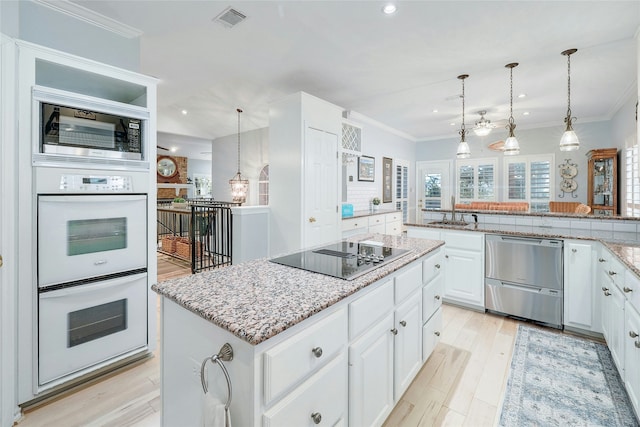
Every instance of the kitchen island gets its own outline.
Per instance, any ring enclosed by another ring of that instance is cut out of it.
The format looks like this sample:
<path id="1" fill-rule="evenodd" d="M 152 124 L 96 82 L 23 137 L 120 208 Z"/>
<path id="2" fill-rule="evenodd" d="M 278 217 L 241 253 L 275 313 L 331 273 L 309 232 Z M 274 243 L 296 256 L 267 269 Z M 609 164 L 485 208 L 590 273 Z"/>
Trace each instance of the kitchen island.
<path id="1" fill-rule="evenodd" d="M 233 388 L 230 410 L 234 426 L 281 425 L 312 425 L 322 418 L 326 424 L 358 425 L 382 423 L 426 359 L 438 336 L 439 306 L 440 297 L 430 285 L 440 274 L 442 242 L 396 236 L 364 235 L 348 240 L 355 243 L 364 240 L 381 242 L 384 246 L 410 250 L 407 254 L 352 280 L 344 280 L 281 265 L 263 259 L 161 283 L 152 288 L 162 296 L 161 321 L 162 326 L 161 357 L 163 425 L 197 425 L 200 419 L 203 390 L 199 374 L 202 362 L 218 352 L 223 344 L 230 343 L 234 353 L 233 361 L 225 362 Z M 206 363 L 205 375 L 209 390 L 226 403 L 228 396 L 226 378 L 216 364 Z M 375 364 L 383 370 L 370 370 Z M 372 354 L 375 360 L 366 360 Z"/>

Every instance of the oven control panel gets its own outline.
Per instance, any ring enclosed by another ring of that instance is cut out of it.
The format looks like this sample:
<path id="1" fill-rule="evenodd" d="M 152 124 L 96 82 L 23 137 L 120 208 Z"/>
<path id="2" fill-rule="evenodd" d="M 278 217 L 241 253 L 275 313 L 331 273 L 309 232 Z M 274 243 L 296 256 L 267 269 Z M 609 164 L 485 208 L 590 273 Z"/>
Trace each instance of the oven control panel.
<path id="1" fill-rule="evenodd" d="M 110 193 L 114 192 L 121 193 L 133 192 L 132 178 L 130 176 L 118 175 L 89 175 L 67 174 L 62 174 L 60 180 L 59 190 L 63 191 L 78 192 L 100 193 L 103 192 Z"/>

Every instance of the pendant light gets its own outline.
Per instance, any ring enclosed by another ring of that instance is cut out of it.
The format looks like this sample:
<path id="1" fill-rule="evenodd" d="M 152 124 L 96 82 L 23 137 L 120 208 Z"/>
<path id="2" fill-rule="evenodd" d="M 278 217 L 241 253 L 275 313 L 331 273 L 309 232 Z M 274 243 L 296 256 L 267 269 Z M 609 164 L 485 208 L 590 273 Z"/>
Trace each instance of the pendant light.
<path id="1" fill-rule="evenodd" d="M 465 107 L 464 84 L 464 80 L 470 76 L 466 74 L 456 77 L 462 81 L 462 121 L 461 128 L 459 132 L 461 139 L 458 146 L 457 151 L 457 158 L 462 159 L 469 158 L 471 153 L 469 146 L 465 139 L 467 132 L 465 128 L 465 119 L 464 115 Z"/>
<path id="2" fill-rule="evenodd" d="M 242 178 L 240 170 L 240 114 L 244 111 L 238 108 L 237 110 L 238 116 L 238 123 L 237 146 L 237 172 L 231 180 L 228 181 L 231 186 L 232 201 L 240 204 L 245 203 L 248 191 L 249 181 Z"/>
<path id="3" fill-rule="evenodd" d="M 481 116 L 480 120 L 476 121 L 473 130 L 476 135 L 481 137 L 486 136 L 490 133 L 493 128 L 491 121 L 485 118 L 486 111 L 479 111 L 480 116 Z"/>
<path id="4" fill-rule="evenodd" d="M 509 132 L 508 138 L 506 140 L 504 146 L 504 155 L 515 155 L 519 154 L 520 150 L 519 144 L 517 139 L 514 133 L 516 126 L 513 116 L 513 69 L 520 64 L 517 63 L 511 63 L 504 66 L 510 69 L 510 112 L 509 123 L 506 127 Z"/>
<path id="5" fill-rule="evenodd" d="M 565 131 L 560 141 L 560 145 L 559 147 L 561 151 L 571 151 L 579 149 L 579 141 L 577 136 L 572 127 L 572 123 L 576 118 L 571 117 L 570 98 L 570 56 L 578 51 L 576 49 L 569 49 L 562 52 L 560 54 L 567 56 L 568 72 L 568 103 L 567 114 L 564 120 L 566 127 Z"/>

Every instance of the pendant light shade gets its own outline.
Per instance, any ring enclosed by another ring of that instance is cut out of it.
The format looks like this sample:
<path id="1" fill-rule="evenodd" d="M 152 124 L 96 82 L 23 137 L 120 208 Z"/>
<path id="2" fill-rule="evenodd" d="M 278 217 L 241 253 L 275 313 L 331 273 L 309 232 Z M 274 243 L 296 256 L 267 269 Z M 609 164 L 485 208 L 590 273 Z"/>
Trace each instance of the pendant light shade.
<path id="1" fill-rule="evenodd" d="M 571 86 L 570 79 L 570 56 L 578 51 L 575 49 L 569 49 L 562 52 L 560 54 L 567 56 L 568 72 L 568 103 L 567 114 L 564 120 L 566 127 L 564 134 L 561 138 L 559 147 L 561 151 L 573 151 L 579 149 L 579 140 L 575 132 L 572 127 L 572 123 L 576 118 L 571 116 L 570 99 L 571 98 L 570 91 Z"/>
<path id="2" fill-rule="evenodd" d="M 249 181 L 245 179 L 241 176 L 240 167 L 240 114 L 244 111 L 238 108 L 237 110 L 238 116 L 238 123 L 237 146 L 237 172 L 234 176 L 229 182 L 231 189 L 232 201 L 241 204 L 246 202 L 247 195 L 248 191 Z"/>
<path id="3" fill-rule="evenodd" d="M 465 139 L 466 137 L 467 131 L 465 128 L 465 119 L 464 115 L 465 111 L 465 103 L 464 80 L 470 76 L 468 75 L 464 74 L 457 77 L 462 81 L 462 121 L 461 128 L 459 132 L 461 137 L 460 141 L 458 145 L 456 157 L 462 159 L 469 158 L 471 153 L 470 148 L 468 144 Z"/>
<path id="4" fill-rule="evenodd" d="M 504 155 L 510 156 L 519 154 L 520 150 L 519 143 L 514 133 L 516 126 L 513 116 L 513 69 L 520 64 L 516 63 L 511 63 L 504 66 L 510 69 L 510 112 L 509 123 L 506 128 L 509 132 L 508 137 L 505 142 L 504 147 Z"/>

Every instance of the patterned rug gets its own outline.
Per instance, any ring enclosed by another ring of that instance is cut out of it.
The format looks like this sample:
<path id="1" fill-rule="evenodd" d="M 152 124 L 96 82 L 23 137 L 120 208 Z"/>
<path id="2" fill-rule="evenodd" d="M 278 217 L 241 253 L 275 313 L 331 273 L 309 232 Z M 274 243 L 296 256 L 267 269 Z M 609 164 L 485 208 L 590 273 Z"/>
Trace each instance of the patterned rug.
<path id="1" fill-rule="evenodd" d="M 622 382 L 606 345 L 555 332 L 519 325 L 499 425 L 505 427 L 544 426 L 639 426 L 638 421 L 635 416 Z"/>

